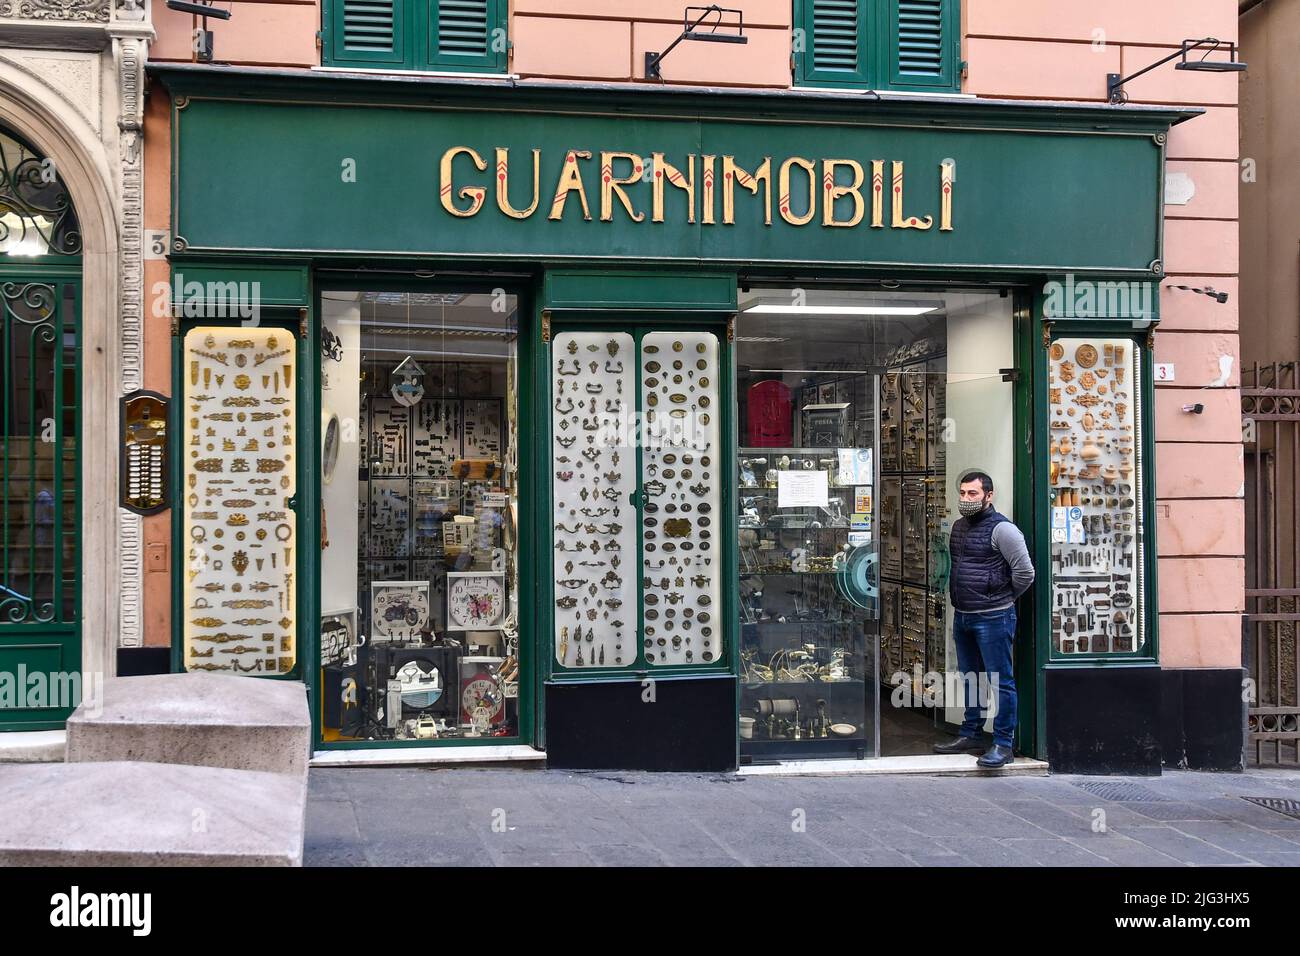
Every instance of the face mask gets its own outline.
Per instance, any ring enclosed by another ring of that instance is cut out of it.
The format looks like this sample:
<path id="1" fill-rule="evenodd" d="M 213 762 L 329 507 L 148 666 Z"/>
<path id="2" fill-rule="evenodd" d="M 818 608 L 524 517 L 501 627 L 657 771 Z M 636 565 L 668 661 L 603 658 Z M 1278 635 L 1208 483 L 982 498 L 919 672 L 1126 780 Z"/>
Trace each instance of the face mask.
<path id="1" fill-rule="evenodd" d="M 980 513 L 985 507 L 987 503 L 986 498 L 974 501 L 958 500 L 958 508 L 961 515 L 967 517 L 971 517 Z"/>

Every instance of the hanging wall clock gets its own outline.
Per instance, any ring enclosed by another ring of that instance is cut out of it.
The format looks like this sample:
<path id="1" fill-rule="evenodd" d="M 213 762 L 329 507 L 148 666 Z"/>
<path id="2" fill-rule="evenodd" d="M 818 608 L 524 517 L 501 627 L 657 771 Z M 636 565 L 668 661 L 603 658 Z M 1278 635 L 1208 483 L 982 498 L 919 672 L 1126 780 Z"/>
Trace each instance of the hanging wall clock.
<path id="1" fill-rule="evenodd" d="M 505 574 L 476 572 L 452 572 L 447 574 L 447 630 L 498 630 L 505 619 Z"/>
<path id="2" fill-rule="evenodd" d="M 373 632 L 372 641 L 378 643 L 388 641 L 411 641 L 417 639 L 429 623 L 429 584 L 424 581 L 392 581 L 388 582 L 372 582 L 371 621 Z"/>

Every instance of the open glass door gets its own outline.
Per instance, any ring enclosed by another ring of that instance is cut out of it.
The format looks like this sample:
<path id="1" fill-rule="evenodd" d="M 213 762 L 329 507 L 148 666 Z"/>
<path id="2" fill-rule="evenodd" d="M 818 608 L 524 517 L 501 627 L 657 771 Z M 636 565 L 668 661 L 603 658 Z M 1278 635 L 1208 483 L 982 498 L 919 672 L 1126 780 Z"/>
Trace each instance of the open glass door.
<path id="1" fill-rule="evenodd" d="M 955 512 L 956 477 L 976 467 L 996 477 L 998 510 L 1013 518 L 1013 387 L 1000 372 L 1013 365 L 1011 299 L 994 294 L 772 288 L 741 291 L 736 341 L 739 418 L 739 561 L 742 760 L 825 756 L 887 756 L 926 753 L 960 721 L 961 684 L 952 643 L 947 538 Z"/>

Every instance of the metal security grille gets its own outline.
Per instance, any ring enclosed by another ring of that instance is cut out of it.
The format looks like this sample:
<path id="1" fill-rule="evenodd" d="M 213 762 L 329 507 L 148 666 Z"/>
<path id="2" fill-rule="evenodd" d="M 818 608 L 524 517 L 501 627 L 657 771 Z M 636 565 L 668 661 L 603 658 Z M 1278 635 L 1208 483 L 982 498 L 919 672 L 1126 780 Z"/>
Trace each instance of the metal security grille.
<path id="1" fill-rule="evenodd" d="M 1102 799 L 1117 802 L 1140 802 L 1149 803 L 1168 802 L 1167 798 L 1152 790 L 1139 784 L 1123 782 L 1099 782 L 1076 782 L 1075 786 Z"/>
<path id="2" fill-rule="evenodd" d="M 480 56 L 487 52 L 489 27 L 488 0 L 438 0 L 436 4 L 438 17 L 438 49 L 441 54 Z"/>
<path id="3" fill-rule="evenodd" d="M 859 0 L 813 0 L 813 27 L 812 48 L 814 70 L 857 72 L 859 66 Z"/>
<path id="4" fill-rule="evenodd" d="M 0 460 L 0 506 L 3 510 L 0 532 L 0 651 L 5 649 L 6 630 L 43 625 L 75 624 L 77 617 L 77 496 L 76 357 L 77 339 L 75 286 L 68 282 L 25 281 L 0 274 Z"/>
<path id="5" fill-rule="evenodd" d="M 901 73 L 940 77 L 943 67 L 943 0 L 898 0 L 898 57 L 899 69 Z"/>
<path id="6" fill-rule="evenodd" d="M 1246 540 L 1246 615 L 1243 622 L 1243 657 L 1255 690 L 1248 707 L 1247 727 L 1248 759 L 1254 764 L 1300 765 L 1300 664 L 1297 653 L 1297 630 L 1300 622 L 1300 482 L 1300 384 L 1297 380 L 1298 362 L 1259 364 L 1243 369 L 1242 407 L 1247 517 Z"/>
<path id="7" fill-rule="evenodd" d="M 1266 797 L 1242 797 L 1246 801 L 1284 815 L 1300 819 L 1300 800 Z"/>
<path id="8" fill-rule="evenodd" d="M 346 49 L 360 51 L 390 51 L 394 44 L 394 0 L 344 0 L 344 45 Z"/>

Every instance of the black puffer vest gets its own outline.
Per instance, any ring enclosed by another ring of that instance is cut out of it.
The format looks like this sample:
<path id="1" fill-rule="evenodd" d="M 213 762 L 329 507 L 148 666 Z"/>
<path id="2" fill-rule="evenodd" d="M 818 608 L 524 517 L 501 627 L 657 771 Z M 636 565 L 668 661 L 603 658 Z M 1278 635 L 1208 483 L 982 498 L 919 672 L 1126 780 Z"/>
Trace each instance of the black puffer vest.
<path id="1" fill-rule="evenodd" d="M 979 612 L 1014 604 L 1014 594 L 1009 564 L 992 545 L 993 532 L 997 525 L 1009 520 L 990 506 L 973 518 L 960 517 L 954 522 L 950 536 L 951 571 L 950 576 L 950 595 L 954 608 L 964 612 Z"/>

